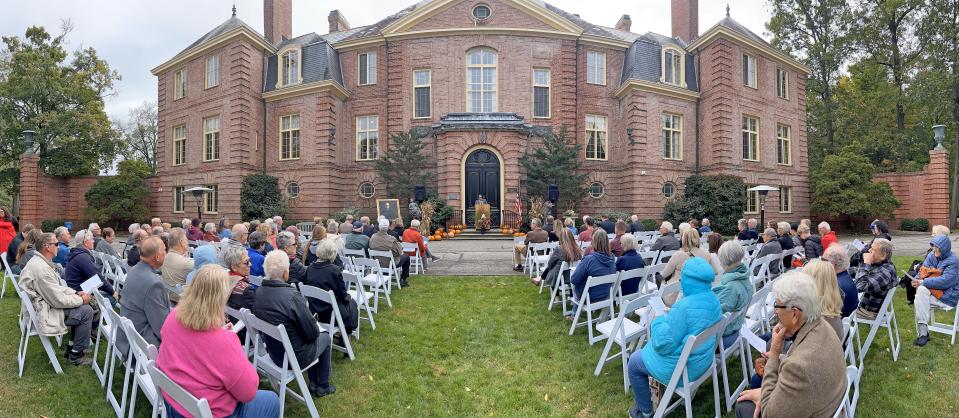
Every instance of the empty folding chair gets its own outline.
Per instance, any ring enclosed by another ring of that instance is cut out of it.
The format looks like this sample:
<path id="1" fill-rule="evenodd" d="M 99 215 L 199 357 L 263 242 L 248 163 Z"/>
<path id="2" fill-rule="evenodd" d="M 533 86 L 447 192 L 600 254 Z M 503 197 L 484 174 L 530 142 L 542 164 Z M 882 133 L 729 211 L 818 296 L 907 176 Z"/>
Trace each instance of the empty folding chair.
<path id="1" fill-rule="evenodd" d="M 569 299 L 573 290 L 571 284 L 567 282 L 567 277 L 571 276 L 574 269 L 578 265 L 579 261 L 575 261 L 570 264 L 564 261 L 561 265 L 557 278 L 554 282 L 552 288 L 550 301 L 547 309 L 551 310 L 554 304 L 558 302 L 562 304 L 563 316 L 571 315 L 573 312 L 568 307 L 570 303 Z"/>
<path id="2" fill-rule="evenodd" d="M 158 350 L 154 345 L 148 343 L 137 331 L 133 323 L 129 319 L 121 317 L 120 322 L 129 342 L 130 357 L 132 358 L 133 376 L 130 398 L 129 418 L 134 416 L 138 390 L 142 390 L 152 407 L 150 417 L 156 417 L 162 407 L 159 393 L 146 367 L 148 362 L 157 360 Z"/>
<path id="3" fill-rule="evenodd" d="M 647 306 L 653 294 L 648 294 L 626 300 L 621 306 L 618 314 L 614 318 L 596 325 L 596 330 L 607 338 L 603 352 L 594 371 L 594 375 L 599 376 L 605 364 L 616 359 L 617 357 L 621 359 L 624 382 L 624 389 L 628 392 L 629 386 L 627 366 L 629 356 L 645 339 L 648 335 L 648 325 L 635 322 L 626 317 L 629 313 Z M 614 343 L 619 345 L 619 353 L 610 353 L 610 349 Z"/>
<path id="4" fill-rule="evenodd" d="M 333 348 L 339 351 L 347 353 L 351 361 L 355 359 L 355 355 L 349 340 L 350 336 L 347 334 L 345 325 L 333 292 L 329 290 L 325 290 L 312 286 L 306 285 L 301 283 L 298 290 L 308 299 L 316 299 L 331 306 L 332 313 L 328 322 L 318 322 L 318 325 L 332 336 L 339 333 L 343 341 L 343 346 L 333 344 Z"/>
<path id="5" fill-rule="evenodd" d="M 19 325 L 21 333 L 18 348 L 18 362 L 19 372 L 18 376 L 22 378 L 30 337 L 36 336 L 40 341 L 43 348 L 46 353 L 51 364 L 57 374 L 62 374 L 63 372 L 55 351 L 49 337 L 39 333 L 39 320 L 29 295 L 14 281 L 14 288 L 20 298 L 21 304 L 21 316 L 19 320 Z M 27 316 L 22 315 L 23 310 L 26 310 Z"/>
<path id="6" fill-rule="evenodd" d="M 544 269 L 548 262 L 550 252 L 554 246 L 552 243 L 534 243 L 529 246 L 528 256 L 527 259 L 529 260 L 530 266 L 529 274 L 531 278 L 540 275 L 542 270 Z M 539 291 L 542 292 L 542 285 Z"/>
<path id="7" fill-rule="evenodd" d="M 692 351 L 710 342 L 715 338 L 720 338 L 720 332 L 724 329 L 728 319 L 728 315 L 725 316 L 710 327 L 698 334 L 690 336 L 686 339 L 677 364 L 663 394 L 654 416 L 662 417 L 679 407 L 681 402 L 684 404 L 687 417 L 692 417 L 692 400 L 701 384 L 711 377 L 714 400 L 715 416 L 720 417 L 720 400 L 719 385 L 715 361 L 711 362 L 710 366 L 700 377 L 691 380 L 688 371 L 687 364 Z M 681 399 L 671 403 L 673 394 L 678 395 Z"/>
<path id="8" fill-rule="evenodd" d="M 254 357 L 253 362 L 255 368 L 264 373 L 278 391 L 280 403 L 280 417 L 284 416 L 285 400 L 287 393 L 307 406 L 311 418 L 318 418 L 319 414 L 303 375 L 304 371 L 317 365 L 318 359 L 313 360 L 310 364 L 301 367 L 296 357 L 284 325 L 272 325 L 258 318 L 247 309 L 242 309 L 244 320 L 247 327 L 247 332 L 257 334 L 252 340 L 256 342 L 253 348 Z M 281 364 L 274 363 L 265 346 L 264 336 L 268 336 L 281 343 L 284 348 Z M 290 390 L 287 386 L 295 380 L 300 392 Z"/>
<path id="9" fill-rule="evenodd" d="M 344 279 L 347 283 L 348 291 L 352 300 L 356 301 L 358 309 L 359 321 L 365 320 L 370 323 L 372 329 L 375 330 L 376 326 L 370 305 L 371 293 L 364 290 L 364 287 L 360 280 L 360 277 L 354 273 L 345 271 L 342 274 Z M 357 339 L 359 339 L 360 333 L 360 325 L 359 323 L 354 333 Z M 366 315 L 364 317 L 364 311 Z"/>
<path id="10" fill-rule="evenodd" d="M 387 267 L 381 267 L 381 272 L 385 275 L 387 280 L 391 282 L 395 282 L 398 288 L 401 288 L 400 271 L 398 268 L 392 253 L 393 252 L 387 251 L 369 250 L 368 253 L 370 258 L 378 262 L 380 257 L 390 260 Z"/>
<path id="11" fill-rule="evenodd" d="M 871 320 L 855 317 L 857 326 L 866 325 L 870 326 L 865 343 L 861 343 L 858 336 L 861 334 L 862 328 L 857 335 L 857 343 L 859 351 L 859 374 L 863 372 L 864 360 L 879 329 L 884 327 L 888 333 L 890 341 L 890 349 L 894 362 L 897 361 L 901 345 L 900 337 L 893 304 L 893 298 L 896 291 L 897 287 L 893 287 L 888 292 L 875 319 Z"/>
<path id="12" fill-rule="evenodd" d="M 601 276 L 589 276 L 584 286 L 582 295 L 580 295 L 578 304 L 573 318 L 573 322 L 570 327 L 569 335 L 573 335 L 575 329 L 581 326 L 586 326 L 588 330 L 588 341 L 590 345 L 605 338 L 603 334 L 597 334 L 594 338 L 594 332 L 593 328 L 596 323 L 612 315 L 613 303 L 615 293 L 611 287 L 618 280 L 619 272 Z M 606 287 L 609 293 L 605 299 L 594 301 L 591 299 L 589 290 L 593 288 L 601 288 Z M 586 322 L 579 322 L 579 318 L 585 310 L 586 316 Z M 599 314 L 594 318 L 593 315 L 594 311 Z"/>
<path id="13" fill-rule="evenodd" d="M 373 295 L 373 312 L 378 312 L 378 301 L 381 293 L 385 296 L 388 306 L 392 308 L 390 296 L 390 283 L 383 275 L 378 261 L 364 258 L 353 258 L 353 264 L 364 271 L 360 274 L 362 284 L 368 287 Z"/>
<path id="14" fill-rule="evenodd" d="M 147 363 L 145 367 L 153 380 L 159 392 L 165 393 L 190 414 L 196 418 L 213 418 L 208 402 L 205 398 L 197 399 L 183 388 L 171 379 L 157 367 L 155 361 L 152 360 Z M 160 398 L 161 402 L 166 402 L 162 396 Z"/>
<path id="15" fill-rule="evenodd" d="M 418 244 L 414 243 L 402 242 L 401 246 L 403 253 L 408 255 L 411 257 L 410 262 L 410 275 L 417 275 L 422 273 L 420 272 L 425 272 L 424 266 L 419 249 Z"/>

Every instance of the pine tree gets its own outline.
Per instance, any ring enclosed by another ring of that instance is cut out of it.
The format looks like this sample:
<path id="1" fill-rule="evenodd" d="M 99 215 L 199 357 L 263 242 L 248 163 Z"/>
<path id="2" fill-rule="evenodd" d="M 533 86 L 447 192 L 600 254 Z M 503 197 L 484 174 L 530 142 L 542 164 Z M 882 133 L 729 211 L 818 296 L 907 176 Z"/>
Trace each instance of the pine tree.
<path id="1" fill-rule="evenodd" d="M 425 147 L 425 142 L 412 131 L 394 134 L 390 138 L 390 150 L 375 161 L 375 165 L 380 181 L 384 184 L 389 197 L 402 199 L 410 197 L 415 186 L 425 184 L 429 177 L 426 167 L 426 158 L 422 155 L 422 151 Z"/>
<path id="2" fill-rule="evenodd" d="M 520 159 L 520 163 L 524 173 L 521 183 L 526 193 L 528 198 L 538 197 L 547 198 L 549 184 L 557 185 L 559 190 L 558 210 L 574 207 L 587 193 L 586 182 L 587 176 L 580 171 L 580 145 L 567 140 L 567 130 L 564 125 L 557 134 L 550 134 L 544 137 L 542 146 L 528 149 Z"/>

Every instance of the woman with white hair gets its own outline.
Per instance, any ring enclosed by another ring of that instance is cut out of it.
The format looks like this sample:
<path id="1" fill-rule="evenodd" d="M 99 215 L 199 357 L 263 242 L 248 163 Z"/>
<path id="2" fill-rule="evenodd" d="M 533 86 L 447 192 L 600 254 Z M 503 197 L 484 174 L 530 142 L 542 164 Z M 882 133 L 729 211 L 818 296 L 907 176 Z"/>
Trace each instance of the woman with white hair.
<path id="1" fill-rule="evenodd" d="M 314 360 L 318 360 L 317 364 L 307 370 L 309 391 L 315 396 L 321 397 L 334 393 L 336 389 L 329 381 L 331 370 L 331 339 L 328 333 L 320 332 L 317 322 L 313 318 L 306 298 L 288 283 L 290 263 L 289 253 L 275 249 L 267 254 L 264 261 L 265 279 L 257 292 L 256 301 L 251 311 L 257 318 L 274 325 L 284 325 L 297 360 L 301 367 L 311 364 Z M 285 351 L 282 343 L 271 338 L 265 338 L 267 350 L 275 364 L 282 364 Z M 278 241 L 282 239 L 285 232 L 278 236 Z"/>
<path id="2" fill-rule="evenodd" d="M 219 242 L 220 239 L 217 233 L 215 223 L 209 222 L 204 225 L 204 232 L 202 236 L 202 241 L 215 242 Z"/>
<path id="3" fill-rule="evenodd" d="M 723 313 L 734 312 L 740 312 L 740 314 L 734 317 L 723 332 L 723 343 L 725 347 L 730 347 L 739 336 L 739 331 L 744 320 L 745 310 L 751 301 L 753 294 L 753 289 L 749 279 L 747 266 L 743 264 L 744 252 L 743 246 L 736 241 L 728 241 L 719 247 L 717 255 L 724 272 L 720 277 L 720 284 L 712 289 L 719 301 Z"/>
<path id="4" fill-rule="evenodd" d="M 347 287 L 342 274 L 342 268 L 334 263 L 339 247 L 337 241 L 332 239 L 325 239 L 318 243 L 315 251 L 317 259 L 308 267 L 305 280 L 301 283 L 322 289 L 332 291 L 346 329 L 346 334 L 350 333 L 358 326 L 359 312 L 356 303 L 347 291 Z M 329 304 L 316 300 L 310 300 L 310 308 L 317 316 L 317 320 L 328 323 L 333 312 L 332 308 Z"/>
<path id="5" fill-rule="evenodd" d="M 642 256 L 638 254 L 638 243 L 635 237 L 631 234 L 625 234 L 619 237 L 623 252 L 622 255 L 617 258 L 615 263 L 616 271 L 626 271 L 645 267 L 645 262 Z M 620 288 L 624 295 L 632 294 L 637 292 L 639 288 L 641 278 L 634 278 L 621 282 Z"/>
<path id="6" fill-rule="evenodd" d="M 830 326 L 821 319 L 821 303 L 819 299 L 819 291 L 813 278 L 803 272 L 791 271 L 773 284 L 772 293 L 776 296 L 774 311 L 779 320 L 773 331 L 769 350 L 764 356 L 767 360 L 761 389 L 744 390 L 740 395 L 736 407 L 737 418 L 754 417 L 759 409 L 762 416 L 774 417 L 789 416 L 832 416 L 842 403 L 846 385 L 845 362 L 840 340 Z M 793 338 L 788 357 L 781 358 L 786 338 Z"/>
<path id="7" fill-rule="evenodd" d="M 795 243 L 790 235 L 791 227 L 788 222 L 778 222 L 776 228 L 781 249 L 784 251 L 790 250 L 795 247 Z M 787 270 L 792 268 L 792 256 L 787 256 L 783 258 L 783 264 Z"/>
<path id="8" fill-rule="evenodd" d="M 81 284 L 92 277 L 100 273 L 100 269 L 96 264 L 92 252 L 94 245 L 94 234 L 88 230 L 82 230 L 77 232 L 75 236 L 76 246 L 71 249 L 67 258 L 64 274 L 64 279 L 69 287 L 77 291 L 81 291 Z M 105 280 L 102 280 L 103 284 L 99 288 L 100 293 L 109 300 L 111 304 L 115 305 L 119 296 L 118 292 Z"/>
<path id="9" fill-rule="evenodd" d="M 232 291 L 227 302 L 230 307 L 236 309 L 246 308 L 248 309 L 252 307 L 255 299 L 255 287 L 248 279 L 251 269 L 251 259 L 247 249 L 241 246 L 229 246 L 223 254 L 223 262 L 229 270 Z"/>

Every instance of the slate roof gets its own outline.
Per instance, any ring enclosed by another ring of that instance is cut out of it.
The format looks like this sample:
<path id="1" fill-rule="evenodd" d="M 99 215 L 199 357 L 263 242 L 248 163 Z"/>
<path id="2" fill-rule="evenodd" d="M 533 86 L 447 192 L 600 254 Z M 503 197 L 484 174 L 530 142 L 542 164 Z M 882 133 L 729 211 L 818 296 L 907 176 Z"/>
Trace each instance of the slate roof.
<path id="1" fill-rule="evenodd" d="M 779 50 L 764 39 L 727 15 L 726 17 L 713 26 L 723 26 L 741 34 L 754 41 L 768 46 L 777 50 Z"/>
<path id="2" fill-rule="evenodd" d="M 324 38 L 314 33 L 310 33 L 281 43 L 279 49 L 291 45 L 301 46 L 301 69 L 302 84 L 326 80 L 333 80 L 344 85 L 341 69 L 337 53 Z M 277 55 L 272 55 L 267 59 L 266 74 L 264 81 L 264 93 L 275 90 L 278 74 L 277 66 L 278 60 Z"/>
<path id="3" fill-rule="evenodd" d="M 661 83 L 660 79 L 662 74 L 662 50 L 664 45 L 671 44 L 685 49 L 686 45 L 682 40 L 651 32 L 647 32 L 638 38 L 626 52 L 622 76 L 620 82 L 624 83 L 629 79 L 634 79 L 657 83 Z M 689 53 L 685 53 L 685 78 L 688 90 L 698 91 L 699 89 L 694 57 Z"/>
<path id="4" fill-rule="evenodd" d="M 183 53 L 221 35 L 240 27 L 245 27 L 254 33 L 260 33 L 235 16 L 233 16 L 210 31 L 201 37 L 177 54 L 178 55 Z"/>

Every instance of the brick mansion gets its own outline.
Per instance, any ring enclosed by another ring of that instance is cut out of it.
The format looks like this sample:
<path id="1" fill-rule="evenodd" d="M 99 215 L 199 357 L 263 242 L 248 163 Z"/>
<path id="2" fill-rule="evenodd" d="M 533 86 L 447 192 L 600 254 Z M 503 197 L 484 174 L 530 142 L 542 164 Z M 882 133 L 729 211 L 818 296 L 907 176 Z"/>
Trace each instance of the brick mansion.
<path id="1" fill-rule="evenodd" d="M 197 206 L 182 190 L 200 185 L 214 189 L 202 202 L 203 217 L 239 219 L 241 182 L 246 175 L 263 172 L 276 177 L 289 203 L 288 219 L 310 219 L 353 206 L 365 214 L 376 214 L 376 199 L 411 197 L 388 196 L 376 173 L 373 162 L 390 151 L 390 135 L 411 130 L 426 142 L 424 161 L 432 176 L 426 187 L 469 216 L 478 193 L 487 196 L 495 221 L 522 191 L 519 158 L 545 135 L 565 127 L 581 148 L 581 166 L 588 178 L 588 195 L 581 200 L 581 212 L 620 210 L 658 219 L 666 202 L 681 195 L 685 178 L 695 173 L 737 175 L 749 185 L 763 184 L 780 188 L 769 195 L 766 215 L 775 219 L 798 219 L 809 215 L 809 190 L 806 151 L 805 82 L 809 69 L 728 16 L 700 33 L 697 0 L 671 0 L 671 34 L 663 35 L 634 28 L 627 14 L 612 26 L 598 25 L 539 0 L 421 0 L 369 26 L 354 27 L 336 10 L 328 15 L 329 33 L 292 34 L 292 0 L 264 0 L 264 34 L 233 16 L 151 71 L 158 78 L 158 121 L 157 176 L 150 181 L 150 213 L 168 220 L 193 216 Z M 749 195 L 746 213 L 758 213 L 758 195 Z"/>

